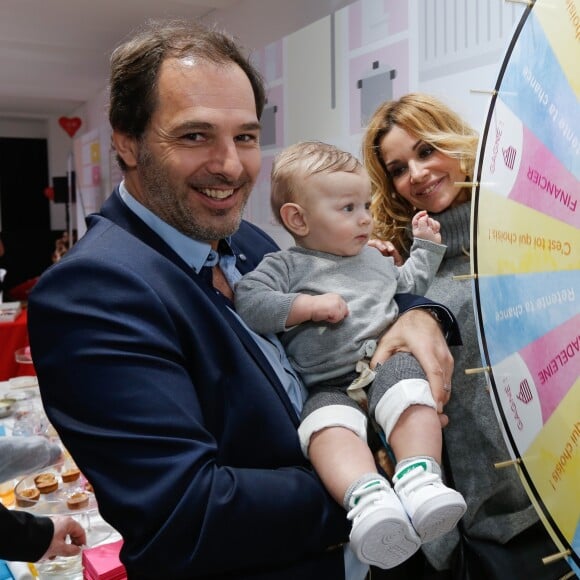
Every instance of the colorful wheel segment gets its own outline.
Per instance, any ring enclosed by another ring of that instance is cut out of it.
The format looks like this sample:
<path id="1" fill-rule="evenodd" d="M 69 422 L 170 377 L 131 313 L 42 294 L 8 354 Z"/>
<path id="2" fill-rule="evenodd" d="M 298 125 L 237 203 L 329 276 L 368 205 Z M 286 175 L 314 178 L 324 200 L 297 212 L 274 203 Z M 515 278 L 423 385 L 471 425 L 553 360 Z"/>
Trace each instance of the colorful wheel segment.
<path id="1" fill-rule="evenodd" d="M 478 153 L 472 211 L 472 261 L 474 302 L 482 357 L 489 379 L 496 412 L 524 485 L 543 522 L 574 572 L 580 576 L 580 206 L 580 0 L 532 0 L 519 22 L 505 56 L 489 110 Z"/>

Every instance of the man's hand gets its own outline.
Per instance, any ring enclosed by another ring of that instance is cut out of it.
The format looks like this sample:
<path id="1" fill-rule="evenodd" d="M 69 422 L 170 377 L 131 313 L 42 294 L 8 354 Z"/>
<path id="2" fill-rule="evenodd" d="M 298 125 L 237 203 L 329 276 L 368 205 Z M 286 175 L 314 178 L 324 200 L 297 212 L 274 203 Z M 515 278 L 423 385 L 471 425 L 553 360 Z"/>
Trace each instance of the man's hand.
<path id="1" fill-rule="evenodd" d="M 373 369 L 378 363 L 382 363 L 397 352 L 410 352 L 417 360 L 426 374 L 438 411 L 440 420 L 443 427 L 447 426 L 448 418 L 443 412 L 443 407 L 449 401 L 454 362 L 438 323 L 429 312 L 421 308 L 416 308 L 403 313 L 386 333 L 381 337 L 371 361 L 370 365 Z"/>

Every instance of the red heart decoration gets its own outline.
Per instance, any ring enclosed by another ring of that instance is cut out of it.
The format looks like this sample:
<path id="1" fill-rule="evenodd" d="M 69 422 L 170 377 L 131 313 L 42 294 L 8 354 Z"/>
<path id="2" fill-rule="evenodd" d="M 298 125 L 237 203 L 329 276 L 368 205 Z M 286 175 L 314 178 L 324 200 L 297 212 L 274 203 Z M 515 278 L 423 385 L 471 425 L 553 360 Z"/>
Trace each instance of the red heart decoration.
<path id="1" fill-rule="evenodd" d="M 71 118 L 62 116 L 58 120 L 59 124 L 69 135 L 72 138 L 81 126 L 83 121 L 78 117 L 73 117 Z"/>

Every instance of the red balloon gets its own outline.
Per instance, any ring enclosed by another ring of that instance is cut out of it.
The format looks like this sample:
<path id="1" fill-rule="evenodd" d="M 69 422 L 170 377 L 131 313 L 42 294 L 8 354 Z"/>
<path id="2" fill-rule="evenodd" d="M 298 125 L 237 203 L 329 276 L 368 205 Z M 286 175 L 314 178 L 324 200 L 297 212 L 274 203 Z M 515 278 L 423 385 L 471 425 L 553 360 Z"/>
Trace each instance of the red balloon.
<path id="1" fill-rule="evenodd" d="M 72 138 L 81 126 L 83 121 L 78 117 L 73 117 L 71 118 L 62 116 L 58 120 L 59 124 L 69 135 Z"/>

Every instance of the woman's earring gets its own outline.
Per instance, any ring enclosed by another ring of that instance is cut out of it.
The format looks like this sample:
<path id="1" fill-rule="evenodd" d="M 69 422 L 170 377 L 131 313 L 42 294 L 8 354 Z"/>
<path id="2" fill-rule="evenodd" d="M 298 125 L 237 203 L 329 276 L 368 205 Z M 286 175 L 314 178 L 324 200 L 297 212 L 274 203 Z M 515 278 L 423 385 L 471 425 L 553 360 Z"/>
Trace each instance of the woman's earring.
<path id="1" fill-rule="evenodd" d="M 392 192 L 391 194 L 391 198 L 394 199 L 396 199 L 396 195 L 395 192 Z"/>

